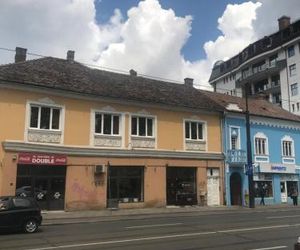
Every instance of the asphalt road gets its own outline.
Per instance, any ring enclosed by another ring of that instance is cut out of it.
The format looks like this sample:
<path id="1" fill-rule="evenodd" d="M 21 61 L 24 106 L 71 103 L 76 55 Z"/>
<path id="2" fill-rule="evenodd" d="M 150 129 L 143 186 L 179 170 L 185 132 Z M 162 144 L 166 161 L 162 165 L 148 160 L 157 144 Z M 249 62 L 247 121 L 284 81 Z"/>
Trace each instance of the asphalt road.
<path id="1" fill-rule="evenodd" d="M 203 213 L 166 214 L 154 217 L 146 216 L 142 219 L 123 219 L 116 221 L 97 222 L 76 224 L 54 225 L 46 225 L 41 227 L 38 233 L 33 234 L 11 233 L 0 235 L 0 249 L 29 249 L 33 250 L 68 249 L 92 249 L 153 250 L 174 250 L 178 249 L 183 250 L 209 249 L 228 250 L 245 250 L 292 249 L 300 233 L 300 208 L 296 207 L 285 208 L 277 209 L 260 210 L 260 209 Z"/>

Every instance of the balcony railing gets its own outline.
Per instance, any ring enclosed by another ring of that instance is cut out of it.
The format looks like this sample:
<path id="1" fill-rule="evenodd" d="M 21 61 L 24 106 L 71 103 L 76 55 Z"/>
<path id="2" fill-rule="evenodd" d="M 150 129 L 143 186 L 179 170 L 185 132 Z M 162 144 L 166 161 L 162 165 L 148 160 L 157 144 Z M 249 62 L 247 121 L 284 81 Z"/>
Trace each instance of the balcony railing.
<path id="1" fill-rule="evenodd" d="M 239 87 L 247 82 L 252 82 L 261 80 L 269 76 L 279 72 L 281 70 L 285 67 L 286 67 L 286 60 L 277 60 L 276 62 L 271 64 L 272 65 L 266 64 L 260 65 L 259 67 L 255 67 L 243 72 L 241 77 L 236 81 L 236 86 Z"/>
<path id="2" fill-rule="evenodd" d="M 246 151 L 244 150 L 228 150 L 227 153 L 227 161 L 228 163 L 241 164 L 245 164 L 247 160 Z"/>

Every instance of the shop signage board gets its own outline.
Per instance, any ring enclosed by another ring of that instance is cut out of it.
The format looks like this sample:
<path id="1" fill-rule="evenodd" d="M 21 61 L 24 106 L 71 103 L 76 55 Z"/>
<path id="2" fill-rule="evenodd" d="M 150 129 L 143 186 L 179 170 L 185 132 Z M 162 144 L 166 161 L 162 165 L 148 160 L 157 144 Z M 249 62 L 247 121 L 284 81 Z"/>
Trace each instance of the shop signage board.
<path id="1" fill-rule="evenodd" d="M 39 165 L 66 165 L 67 163 L 67 156 L 65 155 L 48 154 L 32 153 L 19 153 L 18 158 L 18 164 L 22 164 Z"/>
<path id="2" fill-rule="evenodd" d="M 278 163 L 260 163 L 259 166 L 259 171 L 263 173 L 280 173 L 295 174 L 296 172 L 296 166 L 294 165 L 282 164 Z"/>

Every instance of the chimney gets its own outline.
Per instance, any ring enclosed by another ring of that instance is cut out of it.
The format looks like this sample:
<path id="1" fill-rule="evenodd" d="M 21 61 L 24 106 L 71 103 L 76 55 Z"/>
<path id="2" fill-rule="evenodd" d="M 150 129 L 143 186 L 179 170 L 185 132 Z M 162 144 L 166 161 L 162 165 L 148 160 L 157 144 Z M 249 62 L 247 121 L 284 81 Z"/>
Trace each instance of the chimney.
<path id="1" fill-rule="evenodd" d="M 130 75 L 131 76 L 137 76 L 137 72 L 134 70 L 132 69 L 129 71 Z"/>
<path id="2" fill-rule="evenodd" d="M 75 53 L 76 52 L 72 50 L 68 50 L 67 53 L 67 60 L 70 61 L 74 61 Z"/>
<path id="3" fill-rule="evenodd" d="M 15 57 L 15 63 L 22 62 L 26 61 L 26 57 L 27 49 L 19 47 L 16 47 L 15 52 L 16 52 Z"/>
<path id="4" fill-rule="evenodd" d="M 185 78 L 184 81 L 185 86 L 193 87 L 193 78 Z"/>
<path id="5" fill-rule="evenodd" d="M 290 25 L 290 17 L 286 16 L 283 16 L 279 18 L 278 21 L 279 30 L 282 30 L 286 28 Z"/>

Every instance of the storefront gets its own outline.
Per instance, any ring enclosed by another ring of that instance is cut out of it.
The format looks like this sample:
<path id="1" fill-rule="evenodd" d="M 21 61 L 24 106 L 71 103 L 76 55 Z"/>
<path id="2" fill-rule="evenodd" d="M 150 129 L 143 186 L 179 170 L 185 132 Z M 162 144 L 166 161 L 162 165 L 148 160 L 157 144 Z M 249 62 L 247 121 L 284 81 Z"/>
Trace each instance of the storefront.
<path id="1" fill-rule="evenodd" d="M 265 198 L 266 204 L 270 204 L 291 203 L 290 195 L 294 189 L 299 190 L 299 174 L 297 174 L 295 165 L 281 164 L 265 163 L 261 163 L 255 168 L 254 181 L 254 186 L 255 192 L 256 202 L 259 203 L 261 194 L 259 190 L 263 187 L 265 191 Z"/>
<path id="2" fill-rule="evenodd" d="M 41 209 L 50 210 L 64 210 L 66 177 L 66 166 L 67 160 L 66 156 L 62 155 L 34 154 L 35 153 L 20 153 L 18 157 L 16 188 L 16 196 L 27 196 L 34 197 L 40 205 Z"/>
<path id="3" fill-rule="evenodd" d="M 192 167 L 167 167 L 167 175 L 166 173 L 167 181 L 167 205 L 193 205 L 197 204 L 197 200 L 196 177 L 196 168 Z"/>

